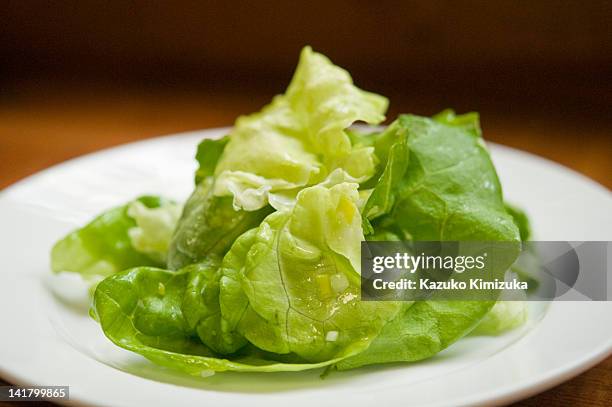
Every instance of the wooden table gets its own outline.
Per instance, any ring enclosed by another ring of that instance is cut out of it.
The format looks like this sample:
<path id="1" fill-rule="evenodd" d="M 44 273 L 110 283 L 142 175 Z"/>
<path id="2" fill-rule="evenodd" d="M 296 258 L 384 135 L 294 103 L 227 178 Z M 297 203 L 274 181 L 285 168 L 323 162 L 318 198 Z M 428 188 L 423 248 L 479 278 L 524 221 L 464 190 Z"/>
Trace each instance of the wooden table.
<path id="1" fill-rule="evenodd" d="M 254 92 L 245 95 L 244 91 L 199 91 L 128 89 L 87 86 L 64 86 L 40 88 L 38 84 L 25 84 L 0 97 L 0 189 L 22 178 L 67 159 L 108 147 L 160 135 L 210 127 L 231 125 L 237 115 L 258 109 L 272 94 Z M 557 117 L 529 117 L 527 113 L 509 117 L 495 112 L 486 112 L 481 116 L 486 139 L 526 150 L 564 164 L 612 189 L 612 125 L 587 119 L 565 122 Z M 555 388 L 516 404 L 521 406 L 552 405 L 580 405 L 607 406 L 612 399 L 612 356 L 587 372 Z M 425 108 L 419 100 L 399 100 L 390 111 L 390 117 L 401 111 L 432 113 L 441 107 L 429 101 Z M 10 405 L 0 402 L 1 407 Z M 0 385 L 6 384 L 0 378 Z"/>

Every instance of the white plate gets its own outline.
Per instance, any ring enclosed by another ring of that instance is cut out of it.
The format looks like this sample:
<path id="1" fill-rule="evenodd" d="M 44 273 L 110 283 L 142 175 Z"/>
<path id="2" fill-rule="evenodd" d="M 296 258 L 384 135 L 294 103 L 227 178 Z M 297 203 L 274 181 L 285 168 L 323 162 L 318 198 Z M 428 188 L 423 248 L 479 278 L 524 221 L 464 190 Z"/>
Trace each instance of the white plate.
<path id="1" fill-rule="evenodd" d="M 140 357 L 113 346 L 86 313 L 87 302 L 77 295 L 79 282 L 68 277 L 56 291 L 48 287 L 59 287 L 50 277 L 48 255 L 53 242 L 100 211 L 146 193 L 157 193 L 183 200 L 190 193 L 195 165 L 193 158 L 197 142 L 205 137 L 217 137 L 228 129 L 215 129 L 135 143 L 86 156 L 52 168 L 10 187 L 0 195 L 0 245 L 2 264 L 0 268 L 0 308 L 2 315 L 0 334 L 0 377 L 21 384 L 70 385 L 71 401 L 94 405 L 130 406 L 139 405 L 196 405 L 267 406 L 279 404 L 297 406 L 350 405 L 355 406 L 389 405 L 394 402 L 404 405 L 449 405 L 506 403 L 537 393 L 579 373 L 606 357 L 612 349 L 612 303 L 554 303 L 546 310 L 542 303 L 532 304 L 531 320 L 524 327 L 501 337 L 487 338 L 466 338 L 430 360 L 419 363 L 372 367 L 332 375 L 321 381 L 318 372 L 255 374 L 223 373 L 204 379 L 187 377 L 157 367 Z M 544 240 L 612 240 L 612 198 L 608 191 L 586 178 L 554 163 L 506 147 L 492 146 L 492 151 L 508 200 L 525 208 L 531 217 L 538 238 Z"/>

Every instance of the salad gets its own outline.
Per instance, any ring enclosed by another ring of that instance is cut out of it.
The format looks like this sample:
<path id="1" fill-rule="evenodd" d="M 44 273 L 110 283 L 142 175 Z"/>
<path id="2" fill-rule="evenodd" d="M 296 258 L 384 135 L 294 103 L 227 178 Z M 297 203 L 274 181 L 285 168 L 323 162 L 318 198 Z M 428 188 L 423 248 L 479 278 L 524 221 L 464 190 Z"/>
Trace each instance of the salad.
<path id="1" fill-rule="evenodd" d="M 428 359 L 468 334 L 495 335 L 522 324 L 527 312 L 521 301 L 360 301 L 361 241 L 487 241 L 520 242 L 529 238 L 529 223 L 523 212 L 504 203 L 501 186 L 482 136 L 477 113 L 458 115 L 449 109 L 429 118 L 404 113 L 384 128 L 374 127 L 385 121 L 388 99 L 355 87 L 349 73 L 306 46 L 287 90 L 257 113 L 239 117 L 227 137 L 204 140 L 198 145 L 194 192 L 183 205 L 160 196 L 144 196 L 107 211 L 57 242 L 51 252 L 52 272 L 76 272 L 92 283 L 92 315 L 112 343 L 148 358 L 156 364 L 204 377 L 222 371 L 255 372 L 295 371 L 319 368 L 345 370 L 367 365 Z"/>

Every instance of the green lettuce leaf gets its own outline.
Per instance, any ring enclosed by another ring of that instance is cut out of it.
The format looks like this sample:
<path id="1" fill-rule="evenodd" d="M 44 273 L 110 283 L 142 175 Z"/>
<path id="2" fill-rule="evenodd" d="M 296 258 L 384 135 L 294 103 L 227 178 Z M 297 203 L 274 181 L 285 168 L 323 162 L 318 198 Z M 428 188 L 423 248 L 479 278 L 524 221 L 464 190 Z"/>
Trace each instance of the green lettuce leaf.
<path id="1" fill-rule="evenodd" d="M 199 163 L 199 167 L 196 172 L 195 179 L 196 184 L 198 184 L 207 178 L 214 175 L 215 169 L 220 158 L 229 140 L 228 136 L 218 139 L 204 139 L 198 146 L 196 155 L 196 159 Z"/>
<path id="2" fill-rule="evenodd" d="M 382 122 L 388 102 L 386 98 L 359 89 L 353 85 L 350 75 L 344 70 L 334 65 L 324 56 L 306 47 L 302 52 L 298 66 L 286 93 L 275 97 L 271 103 L 259 112 L 238 119 L 230 135 L 230 139 L 215 170 L 215 196 L 233 196 L 233 203 L 236 209 L 255 210 L 276 202 L 270 196 L 287 191 L 296 190 L 321 182 L 333 169 L 342 168 L 359 183 L 373 176 L 376 162 L 372 147 L 353 147 L 345 129 L 357 120 L 373 124 Z"/>
<path id="3" fill-rule="evenodd" d="M 153 265 L 163 265 L 166 254 L 169 237 L 172 232 L 178 211 L 177 204 L 159 197 L 145 196 L 122 206 L 111 209 L 98 216 L 87 225 L 70 233 L 54 245 L 51 252 L 51 267 L 54 272 L 71 272 L 78 273 L 87 278 L 104 277 L 131 267 Z"/>
<path id="4" fill-rule="evenodd" d="M 221 321 L 222 331 L 222 339 L 227 337 L 231 340 L 224 341 L 227 343 L 240 343 L 244 337 L 238 330 L 238 326 L 249 305 L 249 301 L 247 296 L 242 289 L 241 278 L 241 273 L 243 273 L 248 252 L 255 242 L 257 234 L 257 228 L 254 228 L 241 235 L 235 242 L 231 249 L 224 258 L 220 269 L 219 278 L 219 282 L 220 290 L 218 299 L 222 317 Z M 225 349 L 232 350 L 236 350 L 229 347 Z"/>
<path id="5" fill-rule="evenodd" d="M 196 187 L 185 206 L 170 243 L 167 265 L 170 269 L 177 270 L 186 266 L 206 260 L 220 260 L 230 248 L 236 238 L 249 229 L 257 226 L 272 209 L 268 206 L 255 211 L 249 212 L 237 209 L 233 206 L 231 197 L 218 197 L 213 193 L 216 180 L 214 175 L 218 162 L 224 151 L 230 137 L 226 136 L 220 139 L 204 139 L 198 146 L 196 156 L 199 166 L 195 175 Z"/>
<path id="6" fill-rule="evenodd" d="M 424 117 L 404 115 L 399 120 L 401 125 L 407 129 L 410 158 L 406 176 L 398 193 L 397 201 L 391 215 L 400 226 L 413 236 L 414 240 L 520 241 L 519 231 L 514 222 L 512 216 L 507 213 L 502 198 L 502 190 L 491 159 L 482 139 L 459 127 L 445 125 Z"/>
<path id="7" fill-rule="evenodd" d="M 339 359 L 334 359 L 315 364 L 305 363 L 298 358 L 287 357 L 287 362 L 280 361 L 272 355 L 251 348 L 232 356 L 231 360 L 217 354 L 202 343 L 193 327 L 193 322 L 200 318 L 190 320 L 183 315 L 195 316 L 188 311 L 184 312 L 184 308 L 190 308 L 195 305 L 189 300 L 185 300 L 185 294 L 198 284 L 196 280 L 210 271 L 210 265 L 206 265 L 201 269 L 195 265 L 179 272 L 173 272 L 155 268 L 143 267 L 127 270 L 110 276 L 97 286 L 94 297 L 94 308 L 96 316 L 106 336 L 118 346 L 139 354 L 158 364 L 193 375 L 205 377 L 217 372 L 226 371 L 255 372 L 298 371 L 323 367 L 335 363 Z"/>
<path id="8" fill-rule="evenodd" d="M 385 165 L 382 169 L 382 173 L 378 176 L 376 184 L 368 198 L 362 212 L 364 229 L 367 234 L 373 234 L 374 230 L 369 221 L 380 217 L 390 212 L 393 208 L 398 191 L 403 182 L 408 165 L 410 155 L 407 140 L 407 132 L 405 127 L 401 126 L 398 122 L 395 122 L 383 132 L 373 137 L 376 154 Z"/>
<path id="9" fill-rule="evenodd" d="M 248 343 L 243 336 L 234 331 L 230 330 L 225 320 L 222 316 L 219 300 L 221 271 L 216 261 L 194 264 L 181 269 L 181 273 L 191 273 L 186 286 L 181 309 L 190 327 L 194 329 L 201 341 L 211 349 L 220 354 L 229 354 L 235 352 Z"/>
<path id="10" fill-rule="evenodd" d="M 508 213 L 512 216 L 513 220 L 517 227 L 518 227 L 521 239 L 524 242 L 529 241 L 531 237 L 531 227 L 529 219 L 526 213 L 521 209 L 513 205 L 506 203 L 505 206 Z"/>
<path id="11" fill-rule="evenodd" d="M 504 206 L 501 187 L 493 165 L 482 139 L 472 130 L 480 127 L 459 125 L 455 119 L 448 123 L 417 116 L 403 115 L 398 120 L 398 125 L 407 131 L 409 156 L 407 170 L 399 188 L 395 192 L 394 208 L 374 226 L 391 224 L 400 229 L 402 234 L 416 241 L 499 241 L 510 242 L 513 246 L 503 252 L 505 257 L 493 272 L 502 277 L 520 252 L 520 238 L 519 231 Z M 400 361 L 414 361 L 431 357 L 471 331 L 494 305 L 496 301 L 437 301 L 434 295 L 430 300 L 406 304 L 398 317 L 386 326 L 366 351 L 338 363 L 338 369 L 343 370 L 370 364 Z"/>
<path id="12" fill-rule="evenodd" d="M 220 260 L 238 237 L 246 231 L 259 225 L 265 216 L 273 210 L 268 206 L 258 210 L 250 212 L 234 209 L 231 197 L 218 197 L 213 194 L 214 177 L 209 176 L 199 183 L 186 203 L 172 238 L 168 255 L 168 268 L 175 270 L 179 269 L 187 265 L 197 263 L 205 259 L 215 257 Z"/>
<path id="13" fill-rule="evenodd" d="M 433 116 L 431 119 L 449 126 L 456 126 L 461 128 L 467 132 L 478 138 L 482 137 L 482 133 L 480 124 L 479 115 L 477 112 L 472 112 L 460 115 L 458 115 L 451 109 L 447 109 Z"/>

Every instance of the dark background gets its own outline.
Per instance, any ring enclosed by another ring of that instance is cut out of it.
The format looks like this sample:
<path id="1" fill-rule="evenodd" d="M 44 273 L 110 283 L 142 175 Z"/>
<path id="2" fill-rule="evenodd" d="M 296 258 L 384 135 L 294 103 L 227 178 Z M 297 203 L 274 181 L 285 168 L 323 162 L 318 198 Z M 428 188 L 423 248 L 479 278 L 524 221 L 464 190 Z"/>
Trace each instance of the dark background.
<path id="1" fill-rule="evenodd" d="M 237 115 L 257 110 L 275 94 L 283 91 L 294 69 L 300 49 L 307 43 L 350 71 L 358 86 L 391 97 L 390 120 L 400 111 L 430 115 L 448 106 L 463 111 L 480 110 L 486 139 L 517 147 L 560 162 L 612 188 L 612 1 L 398 1 L 330 0 L 304 2 L 150 1 L 70 2 L 10 1 L 0 2 L 0 188 L 57 162 L 101 148 L 163 134 L 208 127 L 231 125 Z M 550 397 L 575 397 L 604 402 L 610 394 L 610 359 L 597 373 L 567 384 Z"/>
<path id="2" fill-rule="evenodd" d="M 309 44 L 349 70 L 359 86 L 391 97 L 390 119 L 400 112 L 431 114 L 449 106 L 462 111 L 480 110 L 486 138 L 530 151 L 561 162 L 612 188 L 612 1 L 398 1 L 330 0 L 299 3 L 283 2 L 168 1 L 164 2 L 131 1 L 91 2 L 4 1 L 0 3 L 0 159 L 1 187 L 42 168 L 71 157 L 111 145 L 162 134 L 214 126 L 231 125 L 236 115 L 259 109 L 273 94 L 282 92 L 292 74 L 301 46 Z"/>

